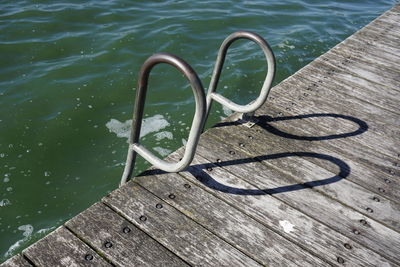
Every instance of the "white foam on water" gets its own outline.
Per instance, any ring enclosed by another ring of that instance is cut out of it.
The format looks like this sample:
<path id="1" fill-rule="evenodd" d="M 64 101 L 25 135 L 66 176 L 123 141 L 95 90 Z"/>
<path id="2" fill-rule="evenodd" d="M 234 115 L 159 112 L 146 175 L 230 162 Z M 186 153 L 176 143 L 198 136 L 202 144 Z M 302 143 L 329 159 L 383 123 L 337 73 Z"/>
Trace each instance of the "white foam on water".
<path id="1" fill-rule="evenodd" d="M 182 139 L 182 143 L 184 147 L 187 143 L 187 140 L 183 138 Z"/>
<path id="2" fill-rule="evenodd" d="M 21 246 L 27 241 L 29 240 L 32 234 L 33 230 L 33 226 L 29 224 L 25 225 L 22 225 L 17 228 L 18 230 L 23 231 L 23 234 L 21 234 L 25 237 L 19 240 L 11 246 L 10 247 L 3 256 L 8 257 L 12 255 L 14 251 L 20 247 Z"/>
<path id="3" fill-rule="evenodd" d="M 229 116 L 234 112 L 228 108 L 224 106 L 222 106 L 224 114 L 227 116 Z"/>
<path id="4" fill-rule="evenodd" d="M 23 231 L 24 231 L 23 234 L 23 236 L 28 237 L 32 234 L 33 230 L 33 226 L 29 224 L 25 225 L 22 225 L 18 227 L 18 230 Z"/>
<path id="5" fill-rule="evenodd" d="M 6 206 L 11 205 L 11 204 L 10 200 L 6 199 L 4 199 L 0 201 L 0 207 L 2 207 Z"/>
<path id="6" fill-rule="evenodd" d="M 160 147 L 154 147 L 153 150 L 157 151 L 160 155 L 164 157 L 168 155 L 172 152 L 171 150 Z"/>
<path id="7" fill-rule="evenodd" d="M 132 120 L 128 120 L 124 122 L 121 122 L 115 119 L 111 119 L 110 121 L 106 123 L 106 127 L 110 130 L 109 131 L 114 133 L 118 136 L 116 137 L 125 138 L 129 138 L 131 124 L 132 122 Z"/>
<path id="8" fill-rule="evenodd" d="M 156 139 L 156 141 L 161 141 L 159 140 L 167 139 L 172 140 L 173 138 L 173 134 L 171 132 L 167 131 L 161 131 L 163 132 L 159 132 L 155 134 L 154 135 Z"/>
<path id="9" fill-rule="evenodd" d="M 159 114 L 154 115 L 154 116 L 143 119 L 142 124 L 140 137 L 143 137 L 152 132 L 157 132 L 162 129 L 163 129 L 171 124 L 165 119 L 163 115 Z M 124 138 L 129 138 L 132 120 L 128 120 L 124 122 L 121 122 L 115 119 L 111 119 L 110 121 L 106 123 L 106 127 L 110 130 L 108 131 L 115 133 L 117 137 Z"/>

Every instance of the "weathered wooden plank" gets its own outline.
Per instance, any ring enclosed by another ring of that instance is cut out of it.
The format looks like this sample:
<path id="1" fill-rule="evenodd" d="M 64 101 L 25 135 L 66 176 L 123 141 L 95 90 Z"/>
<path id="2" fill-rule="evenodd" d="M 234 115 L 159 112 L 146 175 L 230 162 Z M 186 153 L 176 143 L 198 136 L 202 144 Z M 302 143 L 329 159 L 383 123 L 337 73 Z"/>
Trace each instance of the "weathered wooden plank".
<path id="1" fill-rule="evenodd" d="M 321 80 L 325 79 L 329 79 L 329 82 L 337 83 L 343 80 L 350 83 L 355 84 L 367 91 L 367 92 L 372 91 L 376 94 L 386 94 L 393 97 L 397 96 L 399 92 L 396 88 L 385 87 L 380 84 L 367 80 L 361 77 L 355 76 L 344 71 L 342 71 L 340 66 L 334 66 L 325 62 L 330 60 L 330 58 L 326 56 L 321 56 L 319 59 L 313 62 L 304 68 L 293 76 L 296 77 L 304 76 L 303 70 L 309 72 L 318 71 L 318 66 L 322 64 L 324 66 L 321 66 L 323 69 L 319 71 L 324 73 L 318 78 Z M 359 60 L 353 56 L 345 56 L 337 54 L 340 58 L 340 64 L 351 64 L 351 60 Z M 339 80 L 337 76 L 341 75 Z M 392 64 L 391 62 L 387 64 Z"/>
<path id="2" fill-rule="evenodd" d="M 300 184 L 291 177 L 274 168 L 266 167 L 263 163 L 257 162 L 251 164 L 224 164 L 225 161 L 232 162 L 234 156 L 239 155 L 237 150 L 224 146 L 222 139 L 237 142 L 244 141 L 234 135 L 228 135 L 219 129 L 212 135 L 218 135 L 221 142 L 218 146 L 214 146 L 212 154 L 209 148 L 202 150 L 198 149 L 198 153 L 204 156 L 206 155 L 201 153 L 208 153 L 207 158 L 212 162 L 216 162 L 223 161 L 218 165 L 222 165 L 225 170 L 235 174 L 236 179 L 243 179 L 256 187 L 255 190 L 263 189 L 291 206 L 325 224 L 333 229 L 391 259 L 396 262 L 400 256 L 397 252 L 400 245 L 400 234 L 375 221 L 370 219 L 356 211 L 313 190 L 307 189 L 307 185 Z M 206 170 L 196 165 L 192 167 L 199 172 L 195 174 L 197 179 L 205 179 L 212 182 L 208 185 L 214 188 L 213 181 L 223 179 L 217 174 Z M 261 146 L 254 142 L 252 146 L 245 146 L 246 152 L 251 149 L 250 157 L 252 159 L 254 147 L 260 147 L 256 150 L 260 158 L 270 155 L 268 151 L 264 151 L 260 153 Z M 367 220 L 367 226 L 363 225 L 359 220 Z M 200 141 L 202 145 L 207 142 Z M 247 194 L 251 194 L 251 189 Z M 243 155 L 239 156 L 243 159 Z"/>
<path id="3" fill-rule="evenodd" d="M 354 128 L 352 131 L 341 131 L 340 123 L 345 117 L 332 114 L 315 114 L 300 116 L 290 116 L 286 113 L 270 105 L 267 105 L 255 114 L 268 114 L 267 116 L 259 117 L 261 129 L 254 126 L 256 130 L 263 131 L 266 139 L 271 143 L 280 143 L 279 137 L 285 137 L 285 145 L 289 148 L 299 151 L 306 151 L 330 155 L 342 159 L 347 162 L 351 170 L 351 174 L 346 179 L 350 180 L 362 186 L 375 193 L 375 196 L 382 196 L 400 203 L 400 197 L 398 193 L 400 190 L 400 184 L 397 183 L 400 173 L 395 171 L 400 169 L 400 161 L 389 158 L 358 145 L 356 150 L 347 137 L 357 133 Z M 333 129 L 339 129 L 339 131 L 318 127 L 320 120 L 326 120 L 330 121 Z M 310 158 L 310 160 L 333 172 L 337 170 L 330 166 Z"/>
<path id="4" fill-rule="evenodd" d="M 321 259 L 317 258 L 308 252 L 279 235 L 265 226 L 202 189 L 184 179 L 179 174 L 171 174 L 165 173 L 160 175 L 135 177 L 135 181 L 145 188 L 161 198 L 166 202 L 229 243 L 264 265 L 273 266 L 279 265 L 286 266 L 306 266 L 327 265 Z M 172 192 L 176 197 L 172 199 L 164 192 Z M 326 256 L 322 255 L 320 257 L 324 258 Z"/>
<path id="5" fill-rule="evenodd" d="M 393 139 L 382 139 L 382 136 L 400 136 L 398 124 L 399 115 L 394 114 L 390 114 L 379 108 L 364 102 L 362 103 L 354 99 L 339 98 L 339 93 L 334 90 L 329 90 L 325 85 L 321 85 L 307 80 L 299 78 L 295 80 L 289 80 L 280 86 L 279 90 L 274 91 L 271 95 L 270 102 L 279 108 L 286 110 L 295 115 L 319 113 L 333 113 L 351 116 L 366 122 L 368 126 L 368 130 L 361 135 L 352 136 L 352 139 L 360 144 L 390 156 L 396 158 L 400 147 L 400 143 Z M 348 127 L 355 127 L 355 125 L 343 120 L 341 127 L 344 131 Z M 320 126 L 328 129 L 333 127 L 321 120 Z"/>
<path id="6" fill-rule="evenodd" d="M 337 50 L 347 50 L 352 52 L 353 56 L 360 57 L 369 58 L 377 62 L 377 64 L 391 64 L 395 69 L 399 69 L 400 63 L 400 56 L 398 55 L 391 54 L 386 51 L 380 47 L 376 45 L 371 41 L 367 41 L 363 42 L 357 39 L 346 39 L 346 41 L 332 49 Z M 368 48 L 368 54 L 366 52 Z"/>
<path id="7" fill-rule="evenodd" d="M 371 34 L 376 33 L 379 37 L 382 36 L 384 37 L 383 40 L 378 39 L 380 42 L 392 46 L 396 48 L 395 43 L 397 43 L 400 38 L 400 32 L 398 29 L 398 23 L 396 24 L 387 24 L 382 20 L 377 23 L 372 25 L 365 30 L 370 31 Z M 381 29 L 382 25 L 386 25 L 386 28 L 382 31 Z"/>
<path id="8" fill-rule="evenodd" d="M 97 203 L 92 206 L 66 223 L 67 227 L 88 244 L 104 255 L 114 264 L 118 266 L 188 266 L 186 263 L 135 226 L 117 214 L 102 203 Z"/>
<path id="9" fill-rule="evenodd" d="M 261 266 L 257 262 L 221 239 L 169 205 L 137 184 L 132 182 L 114 191 L 102 201 L 120 213 L 135 225 L 185 261 L 191 265 L 202 266 L 209 266 L 213 265 L 222 266 Z M 166 196 L 171 197 L 173 192 L 163 192 Z M 158 204 L 162 205 L 161 209 L 157 208 Z"/>
<path id="10" fill-rule="evenodd" d="M 361 36 L 368 36 L 367 39 L 371 39 L 378 42 L 382 43 L 393 42 L 397 42 L 397 38 L 400 37 L 400 33 L 398 29 L 398 21 L 393 24 L 393 18 L 397 18 L 395 19 L 398 20 L 398 16 L 389 18 L 389 13 L 387 13 L 379 19 L 375 20 L 357 32 L 358 33 L 353 34 L 351 38 L 357 39 Z M 398 49 L 398 47 L 391 45 L 393 48 Z"/>
<path id="11" fill-rule="evenodd" d="M 376 83 L 390 87 L 394 90 L 398 90 L 397 83 L 400 79 L 400 72 L 390 67 L 384 66 L 381 64 L 375 64 L 372 62 L 364 61 L 360 58 L 354 58 L 351 60 L 347 60 L 336 52 L 332 52 L 323 55 L 314 61 L 317 62 L 322 61 L 327 65 L 339 68 L 342 72 L 351 73 L 346 70 L 346 68 L 353 69 L 360 69 L 359 65 L 368 66 L 368 70 L 363 75 L 362 71 L 357 75 L 364 79 L 369 80 Z M 370 78 L 372 74 L 373 75 L 381 77 L 385 77 L 387 83 L 381 83 L 377 82 Z M 357 76 L 356 74 L 351 76 Z"/>
<path id="12" fill-rule="evenodd" d="M 333 177 L 331 180 L 347 178 L 339 183 L 326 184 L 324 187 L 316 187 L 315 190 L 323 193 L 338 201 L 343 203 L 374 219 L 392 227 L 394 229 L 399 230 L 400 212 L 400 204 L 390 201 L 381 195 L 380 202 L 373 201 L 374 194 L 370 190 L 350 182 L 350 177 L 354 176 L 350 167 L 345 161 L 339 160 L 340 157 L 331 159 L 337 161 L 337 165 L 331 162 L 326 160 L 330 154 L 321 154 L 319 149 L 317 154 L 314 150 L 287 143 L 278 137 L 267 134 L 255 132 L 256 136 L 252 136 L 253 140 L 250 146 L 255 142 L 262 142 L 264 146 L 253 153 L 261 153 L 261 151 L 267 151 L 272 154 L 282 154 L 294 152 L 295 150 L 306 154 L 303 156 L 291 156 L 290 161 L 284 161 L 279 157 L 275 159 L 269 159 L 265 162 L 270 165 L 295 178 L 299 183 L 306 183 L 312 177 Z M 244 137 L 241 142 L 243 146 L 250 141 Z M 297 166 L 301 166 L 301 168 L 290 168 L 290 164 Z M 224 132 L 227 136 L 234 137 L 234 135 Z M 243 133 L 239 128 L 234 130 L 238 132 Z M 240 146 L 237 144 L 232 144 L 232 146 Z M 340 178 L 337 173 L 342 173 Z M 309 154 L 317 156 L 307 156 Z"/>
<path id="13" fill-rule="evenodd" d="M 350 239 L 313 219 L 272 196 L 272 192 L 264 191 L 248 183 L 229 172 L 221 168 L 202 157 L 197 155 L 189 171 L 181 173 L 185 178 L 217 197 L 236 207 L 244 213 L 257 219 L 262 223 L 270 227 L 293 242 L 300 245 L 306 250 L 310 250 L 329 261 L 330 264 L 336 265 L 338 261 L 344 260 L 344 265 L 353 266 L 376 266 L 388 264 L 393 265 L 389 261 L 382 257 L 378 254 L 362 246 Z M 250 159 L 241 159 L 232 161 L 223 161 L 217 164 L 223 165 L 234 164 L 240 168 L 255 163 Z M 177 152 L 170 155 L 170 159 L 178 160 L 182 153 Z M 291 224 L 295 227 L 292 230 L 285 228 Z M 207 149 L 209 153 L 215 152 L 215 148 Z M 200 146 L 199 149 L 203 150 L 204 148 Z"/>
<path id="14" fill-rule="evenodd" d="M 392 57 L 388 55 L 383 51 L 377 47 L 372 45 L 372 42 L 368 42 L 361 46 L 365 51 L 360 51 L 359 47 L 354 47 L 354 42 L 349 41 L 344 45 L 338 46 L 330 50 L 329 54 L 334 54 L 345 59 L 341 64 L 346 64 L 351 63 L 352 60 L 356 60 L 364 63 L 365 64 L 371 64 L 381 70 L 388 69 L 392 72 L 399 72 L 400 68 L 400 62 Z"/>
<path id="15" fill-rule="evenodd" d="M 246 138 L 239 139 L 242 145 L 240 147 L 248 152 L 253 156 L 261 155 L 262 152 L 267 151 L 266 160 L 262 160 L 267 166 L 279 169 L 281 173 L 291 177 L 298 183 L 306 183 L 321 180 L 321 186 L 317 186 L 313 189 L 335 200 L 353 208 L 364 215 L 374 219 L 400 232 L 400 204 L 392 202 L 382 196 L 379 202 L 372 200 L 374 195 L 369 190 L 362 187 L 347 180 L 348 176 L 352 175 L 351 170 L 346 162 L 326 154 L 315 153 L 308 150 L 299 150 L 295 147 L 286 143 L 283 138 L 267 139 L 264 134 L 253 131 L 253 138 L 251 142 Z M 219 141 L 212 138 L 205 138 L 205 142 L 208 148 L 218 145 Z M 267 155 L 291 155 L 289 159 L 279 156 L 274 158 Z M 238 140 L 235 135 L 223 132 L 233 140 Z M 263 148 L 253 149 L 253 146 L 258 146 L 259 143 L 263 143 Z M 240 133 L 246 132 L 235 127 L 234 131 Z M 231 145 L 235 146 L 239 147 L 238 143 Z M 327 164 L 332 171 L 328 171 Z M 298 154 L 292 152 L 297 150 Z M 224 128 L 228 131 L 228 126 Z M 247 150 L 244 146 L 249 147 Z M 313 163 L 318 161 L 318 164 Z"/>
<path id="16" fill-rule="evenodd" d="M 389 12 L 387 15 L 388 16 L 383 16 L 378 20 L 371 24 L 369 28 L 374 28 L 378 31 L 382 28 L 390 29 L 390 30 L 392 33 L 390 37 L 392 37 L 394 40 L 396 37 L 400 37 L 400 31 L 398 26 L 400 22 L 399 20 L 399 16 L 397 15 L 392 15 L 391 17 Z"/>
<path id="17" fill-rule="evenodd" d="M 400 72 L 400 58 L 396 61 L 391 56 L 386 54 L 381 49 L 372 46 L 372 43 L 365 48 L 366 52 L 360 51 L 355 47 L 354 48 L 354 43 L 349 42 L 345 46 L 341 46 L 340 49 L 332 49 L 330 54 L 334 54 L 337 56 L 344 58 L 341 64 L 351 64 L 351 60 L 356 60 L 364 63 L 365 64 L 372 64 L 381 69 L 384 68 L 389 68 L 393 71 Z M 393 92 L 394 91 L 398 93 L 398 90 L 391 88 Z"/>
<path id="18" fill-rule="evenodd" d="M 64 266 L 68 267 L 75 266 L 112 266 L 101 257 L 87 245 L 71 233 L 64 227 L 60 227 L 47 236 L 23 251 L 23 255 L 29 259 L 35 266 Z"/>
<path id="19" fill-rule="evenodd" d="M 9 259 L 5 262 L 1 264 L 0 263 L 0 267 L 30 267 L 32 266 L 23 256 L 19 254 Z"/>
<path id="20" fill-rule="evenodd" d="M 385 51 L 385 53 L 391 56 L 395 59 L 399 56 L 398 52 L 399 54 L 398 48 L 393 45 L 382 42 L 378 39 L 373 37 L 377 37 L 375 36 L 370 36 L 366 33 L 364 33 L 356 37 L 352 36 L 345 40 L 348 41 L 357 42 L 362 43 L 360 44 L 370 42 L 372 46 L 377 47 Z M 363 52 L 367 51 L 366 50 L 366 49 L 362 47 L 358 49 Z"/>
<path id="21" fill-rule="evenodd" d="M 375 62 L 369 59 L 360 57 L 350 60 L 346 61 L 346 57 L 349 57 L 353 54 L 349 53 L 346 54 L 346 51 L 342 49 L 338 50 L 333 50 L 328 53 L 323 55 L 318 59 L 328 59 L 333 64 L 342 68 L 348 65 L 348 66 L 357 68 L 359 65 L 368 66 L 369 71 L 377 74 L 385 76 L 392 79 L 391 83 L 396 82 L 400 80 L 400 74 L 398 70 L 393 68 L 392 64 L 388 65 L 383 64 L 383 61 Z M 365 53 L 369 55 L 367 47 Z M 400 42 L 397 44 L 400 45 Z M 364 77 L 367 78 L 369 77 Z"/>
<path id="22" fill-rule="evenodd" d="M 322 84 L 332 90 L 338 90 L 344 97 L 348 96 L 355 97 L 361 100 L 366 101 L 381 108 L 386 109 L 386 111 L 394 113 L 398 115 L 400 111 L 398 96 L 400 92 L 395 90 L 382 90 L 382 87 L 376 84 L 371 83 L 366 80 L 354 77 L 337 69 L 333 72 L 331 67 L 322 61 L 317 62 L 313 62 L 313 65 L 303 72 L 303 76 L 307 74 L 307 79 L 318 84 Z M 328 77 L 332 77 L 333 78 L 328 80 Z M 297 76 L 298 78 L 302 76 Z"/>
<path id="23" fill-rule="evenodd" d="M 395 85 L 400 82 L 400 76 L 396 73 L 391 72 L 383 71 L 378 72 L 375 66 L 367 65 L 360 63 L 362 62 L 353 61 L 351 65 L 341 65 L 337 61 L 335 65 L 332 61 L 326 63 L 333 66 L 340 66 L 341 70 L 355 76 L 361 77 L 365 79 L 382 85 L 383 86 L 390 87 L 395 89 L 399 87 Z"/>

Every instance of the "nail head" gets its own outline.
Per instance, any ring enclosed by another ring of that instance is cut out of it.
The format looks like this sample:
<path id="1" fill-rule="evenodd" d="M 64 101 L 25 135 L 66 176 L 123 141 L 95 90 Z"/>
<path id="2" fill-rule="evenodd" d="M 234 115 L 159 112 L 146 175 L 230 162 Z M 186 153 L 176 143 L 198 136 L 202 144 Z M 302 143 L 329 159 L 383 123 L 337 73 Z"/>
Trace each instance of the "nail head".
<path id="1" fill-rule="evenodd" d="M 351 248 L 352 250 L 352 246 L 350 244 L 346 243 L 344 245 L 345 248 L 350 250 Z"/>
<path id="2" fill-rule="evenodd" d="M 128 227 L 124 227 L 123 229 L 123 233 L 127 233 L 131 232 L 131 229 Z"/>
<path id="3" fill-rule="evenodd" d="M 345 262 L 343 258 L 341 257 L 337 257 L 337 262 L 343 264 Z"/>
<path id="4" fill-rule="evenodd" d="M 93 260 L 94 257 L 92 256 L 94 255 L 88 254 L 85 255 L 85 260 L 89 261 Z"/>

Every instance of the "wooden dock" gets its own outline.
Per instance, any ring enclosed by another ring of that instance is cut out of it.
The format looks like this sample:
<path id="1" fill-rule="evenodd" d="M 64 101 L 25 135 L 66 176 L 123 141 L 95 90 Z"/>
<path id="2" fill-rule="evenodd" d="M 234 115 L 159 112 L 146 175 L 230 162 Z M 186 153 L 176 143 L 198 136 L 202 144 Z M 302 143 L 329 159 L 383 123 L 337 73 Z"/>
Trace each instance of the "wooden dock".
<path id="1" fill-rule="evenodd" d="M 176 174 L 168 174 L 150 170 L 107 196 L 44 238 L 0 266 L 10 266 L 257 266 L 400 266 L 400 35 L 400 5 L 399 4 L 271 90 L 267 103 L 256 114 L 259 123 L 250 128 L 238 123 L 234 115 L 202 134 L 193 164 L 187 171 Z M 177 161 L 182 155 L 181 149 L 168 156 Z"/>

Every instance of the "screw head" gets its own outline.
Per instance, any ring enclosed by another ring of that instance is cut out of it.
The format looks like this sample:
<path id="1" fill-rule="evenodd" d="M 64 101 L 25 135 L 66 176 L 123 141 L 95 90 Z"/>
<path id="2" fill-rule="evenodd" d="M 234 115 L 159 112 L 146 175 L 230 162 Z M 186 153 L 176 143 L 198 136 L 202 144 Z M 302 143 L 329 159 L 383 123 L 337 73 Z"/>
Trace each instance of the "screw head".
<path id="1" fill-rule="evenodd" d="M 163 207 L 164 206 L 160 203 L 156 204 L 156 206 L 157 209 L 162 209 Z"/>
<path id="2" fill-rule="evenodd" d="M 207 167 L 207 171 L 212 171 L 214 169 L 211 167 Z"/>
<path id="3" fill-rule="evenodd" d="M 229 151 L 230 156 L 231 155 L 234 155 L 235 153 L 235 151 Z"/>
<path id="4" fill-rule="evenodd" d="M 345 248 L 350 250 L 351 248 L 352 250 L 352 246 L 350 244 L 346 243 L 344 245 Z"/>
<path id="5" fill-rule="evenodd" d="M 221 163 L 223 161 L 220 159 L 215 160 L 219 163 Z"/>
<path id="6" fill-rule="evenodd" d="M 249 135 L 248 137 L 249 139 L 253 139 L 253 136 Z"/>
<path id="7" fill-rule="evenodd" d="M 370 212 L 368 213 L 373 213 L 373 209 L 372 209 L 368 207 L 367 206 L 366 211 Z"/>
<path id="8" fill-rule="evenodd" d="M 139 217 L 139 220 L 142 221 L 146 221 L 147 219 L 147 217 L 143 215 Z"/>
<path id="9" fill-rule="evenodd" d="M 385 183 L 389 184 L 390 182 L 391 184 L 391 180 L 387 179 L 385 179 Z"/>
<path id="10" fill-rule="evenodd" d="M 382 193 L 386 192 L 385 191 L 385 189 L 381 188 L 377 189 Z"/>
<path id="11" fill-rule="evenodd" d="M 184 184 L 184 187 L 188 189 L 192 187 L 191 186 L 190 184 Z"/>
<path id="12" fill-rule="evenodd" d="M 131 229 L 128 227 L 124 227 L 123 229 L 123 233 L 127 233 L 131 232 Z"/>
<path id="13" fill-rule="evenodd" d="M 367 225 L 368 224 L 366 220 L 362 219 L 359 221 L 362 225 Z"/>
<path id="14" fill-rule="evenodd" d="M 110 241 L 106 241 L 104 244 L 104 247 L 107 248 L 111 248 L 113 245 Z"/>
<path id="15" fill-rule="evenodd" d="M 374 196 L 372 199 L 377 202 L 380 202 L 380 199 L 378 197 Z"/>
<path id="16" fill-rule="evenodd" d="M 241 147 L 245 147 L 246 146 L 242 143 L 239 143 L 240 148 Z"/>
<path id="17" fill-rule="evenodd" d="M 359 235 L 360 233 L 358 230 L 354 229 L 353 232 L 354 234 Z"/>
<path id="18" fill-rule="evenodd" d="M 174 194 L 170 194 L 168 197 L 171 199 L 175 199 L 176 196 Z"/>
<path id="19" fill-rule="evenodd" d="M 89 261 L 93 260 L 94 256 L 93 258 L 93 255 L 89 254 L 86 254 L 84 258 L 85 258 L 85 260 Z"/>
<path id="20" fill-rule="evenodd" d="M 345 262 L 343 258 L 339 256 L 338 258 L 337 256 L 337 262 L 341 264 L 343 264 Z"/>

